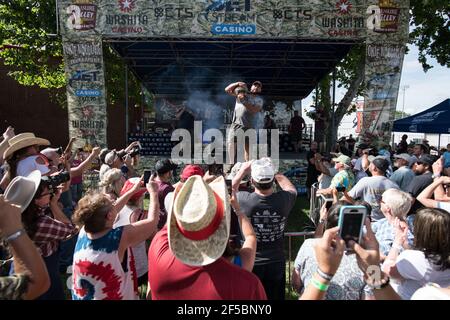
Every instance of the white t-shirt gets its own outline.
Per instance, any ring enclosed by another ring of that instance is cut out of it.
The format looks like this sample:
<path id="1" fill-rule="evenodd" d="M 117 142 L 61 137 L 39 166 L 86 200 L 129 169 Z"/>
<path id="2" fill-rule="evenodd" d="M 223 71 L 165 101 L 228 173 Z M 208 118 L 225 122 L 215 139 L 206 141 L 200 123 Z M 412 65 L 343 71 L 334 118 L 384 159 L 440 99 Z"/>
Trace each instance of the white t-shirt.
<path id="1" fill-rule="evenodd" d="M 31 172 L 35 170 L 39 170 L 40 171 L 42 175 L 44 175 L 50 172 L 48 165 L 48 163 L 44 157 L 45 156 L 39 155 L 33 155 L 19 161 L 17 165 L 16 174 L 16 176 L 28 176 Z M 47 164 L 41 164 L 36 161 L 47 163 Z"/>
<path id="2" fill-rule="evenodd" d="M 393 281 L 392 286 L 397 293 L 405 300 L 409 300 L 417 290 L 429 283 L 436 283 L 442 287 L 446 287 L 450 286 L 450 269 L 444 270 L 445 271 L 439 270 L 439 267 L 435 265 L 427 259 L 422 251 L 414 250 L 406 250 L 398 256 L 396 263 L 396 267 L 401 276 L 405 279 L 401 282 Z"/>
<path id="3" fill-rule="evenodd" d="M 437 207 L 446 211 L 450 213 L 450 202 L 438 202 L 438 203 Z"/>
<path id="4" fill-rule="evenodd" d="M 411 298 L 411 300 L 450 300 L 450 294 L 446 294 L 446 293 L 442 291 L 440 286 L 436 284 L 430 283 L 416 291 Z"/>
<path id="5" fill-rule="evenodd" d="M 147 252 L 146 248 L 145 241 L 143 241 L 132 247 L 133 257 L 134 255 L 137 278 L 145 275 L 148 271 L 148 261 Z M 113 226 L 114 229 L 123 226 L 129 225 L 131 222 L 131 216 L 134 210 L 131 206 L 126 205 L 119 213 Z"/>

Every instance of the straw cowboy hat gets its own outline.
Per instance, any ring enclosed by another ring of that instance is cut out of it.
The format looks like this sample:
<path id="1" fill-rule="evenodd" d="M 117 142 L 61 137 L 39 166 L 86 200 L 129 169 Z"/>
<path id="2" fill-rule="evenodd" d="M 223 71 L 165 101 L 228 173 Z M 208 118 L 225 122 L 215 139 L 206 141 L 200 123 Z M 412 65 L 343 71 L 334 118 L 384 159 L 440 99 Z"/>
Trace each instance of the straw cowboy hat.
<path id="1" fill-rule="evenodd" d="M 14 152 L 23 148 L 35 145 L 42 145 L 46 146 L 51 145 L 49 141 L 45 139 L 36 137 L 33 133 L 21 133 L 11 138 L 8 142 L 9 146 L 5 151 L 3 157 L 6 161 L 10 157 L 11 157 Z"/>
<path id="2" fill-rule="evenodd" d="M 179 185 L 175 191 L 173 201 L 169 207 L 168 228 L 168 232 L 169 246 L 176 258 L 177 258 L 185 264 L 193 266 L 204 266 L 212 263 L 221 257 L 225 249 L 228 242 L 230 231 L 230 203 L 224 178 L 221 176 L 212 181 L 209 185 L 198 175 L 193 175 L 183 185 Z"/>
<path id="3" fill-rule="evenodd" d="M 28 207 L 36 192 L 40 184 L 41 180 L 41 172 L 38 170 L 34 170 L 27 176 L 18 176 L 13 179 L 9 184 L 5 191 L 5 199 L 16 205 L 20 206 L 22 213 Z"/>

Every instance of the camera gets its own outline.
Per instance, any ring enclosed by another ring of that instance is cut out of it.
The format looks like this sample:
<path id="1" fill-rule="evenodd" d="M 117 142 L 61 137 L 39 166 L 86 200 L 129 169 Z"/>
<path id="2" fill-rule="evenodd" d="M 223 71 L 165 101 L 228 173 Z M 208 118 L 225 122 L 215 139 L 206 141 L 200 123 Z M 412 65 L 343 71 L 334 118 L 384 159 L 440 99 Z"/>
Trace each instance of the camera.
<path id="1" fill-rule="evenodd" d="M 40 179 L 43 181 L 48 185 L 49 189 L 54 192 L 60 184 L 62 184 L 68 181 L 71 179 L 70 174 L 68 171 L 63 171 L 57 175 L 51 176 L 44 176 Z"/>
<path id="2" fill-rule="evenodd" d="M 141 148 L 140 148 L 137 146 L 127 152 L 124 150 L 121 151 L 117 153 L 118 157 L 123 160 L 125 160 L 126 156 L 128 155 L 132 158 L 140 154 Z"/>
<path id="3" fill-rule="evenodd" d="M 129 153 L 128 152 L 129 156 L 133 158 L 134 157 L 138 155 L 140 155 L 140 153 L 141 149 L 139 147 L 134 147 Z"/>

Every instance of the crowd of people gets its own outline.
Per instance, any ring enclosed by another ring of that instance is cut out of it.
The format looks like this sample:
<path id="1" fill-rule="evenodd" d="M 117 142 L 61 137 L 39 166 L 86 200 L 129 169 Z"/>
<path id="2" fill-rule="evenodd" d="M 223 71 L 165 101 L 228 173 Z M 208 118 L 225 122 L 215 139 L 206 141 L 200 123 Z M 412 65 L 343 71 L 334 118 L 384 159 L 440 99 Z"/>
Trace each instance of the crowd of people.
<path id="1" fill-rule="evenodd" d="M 333 204 L 328 210 L 325 205 L 321 209 L 316 236 L 320 236 L 324 229 L 336 226 L 341 207 L 351 205 L 365 205 L 368 209 L 371 228 L 377 242 L 381 269 L 384 275 L 392 280 L 390 284 L 399 298 L 405 299 L 418 298 L 423 299 L 428 293 L 432 298 L 444 297 L 449 300 L 450 272 L 450 178 L 446 169 L 450 163 L 450 145 L 438 155 L 431 155 L 433 148 L 426 144 L 408 144 L 405 134 L 394 152 L 388 145 L 374 146 L 364 143 L 355 144 L 354 154 L 344 137 L 337 142 L 336 152 L 328 154 L 319 153 L 317 143 L 313 142 L 307 155 L 308 167 L 307 185 L 316 189 L 316 193 Z M 327 292 L 327 299 L 372 299 L 375 291 L 368 289 L 358 276 L 357 261 L 350 256 L 344 258 L 336 275 L 331 282 L 334 290 Z M 316 268 L 311 242 L 317 239 L 306 241 L 298 253 L 293 280 L 296 289 L 301 291 L 312 275 L 310 268 Z"/>
<path id="2" fill-rule="evenodd" d="M 94 148 L 88 155 L 82 150 L 72 150 L 72 140 L 66 149 L 50 147 L 50 141 L 28 133 L 16 134 L 11 126 L 4 132 L 0 147 L 1 175 L 0 189 L 0 299 L 24 299 L 57 300 L 67 299 L 61 275 L 71 268 L 70 289 L 72 300 L 197 299 L 255 300 L 284 300 L 286 284 L 286 259 L 284 251 L 284 234 L 288 220 L 298 197 L 296 187 L 282 174 L 276 171 L 269 157 L 235 164 L 229 173 L 217 169 L 217 165 L 204 166 L 189 164 L 181 168 L 169 159 L 159 159 L 146 179 L 136 170 L 139 159 L 136 142 L 121 150 Z M 329 196 L 333 203 L 330 208 L 323 205 L 314 238 L 305 241 L 298 252 L 291 282 L 302 299 L 450 299 L 450 194 L 447 189 L 450 179 L 447 175 L 447 154 L 435 160 L 419 144 L 412 153 L 391 154 L 387 149 L 376 150 L 368 145 L 355 145 L 355 153 L 344 153 L 344 144 L 334 157 L 318 154 L 317 144 L 312 143 L 308 158 L 308 182 L 311 186 L 320 181 L 319 194 Z M 339 235 L 339 217 L 342 207 L 350 204 L 364 206 L 368 213 L 361 242 L 345 242 Z M 83 189 L 83 175 L 98 160 L 99 188 Z M 374 267 L 378 268 L 378 276 L 374 278 Z"/>

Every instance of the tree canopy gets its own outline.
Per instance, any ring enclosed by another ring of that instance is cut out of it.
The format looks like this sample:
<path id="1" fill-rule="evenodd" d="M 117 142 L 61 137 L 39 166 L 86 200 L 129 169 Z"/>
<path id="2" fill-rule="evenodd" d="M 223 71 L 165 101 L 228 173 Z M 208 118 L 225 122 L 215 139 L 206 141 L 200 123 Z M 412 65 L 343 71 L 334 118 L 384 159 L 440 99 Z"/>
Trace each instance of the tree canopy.
<path id="1" fill-rule="evenodd" d="M 16 0 L 12 1 L 0 1 L 0 58 L 4 64 L 10 66 L 11 69 L 8 74 L 19 83 L 26 86 L 36 86 L 46 89 L 58 89 L 66 86 L 66 81 L 64 70 L 62 39 L 57 33 L 56 4 L 54 0 L 44 1 Z M 107 77 L 105 78 L 109 104 L 114 104 L 119 101 L 123 101 L 125 96 L 124 82 L 125 84 L 124 62 L 110 46 L 105 44 L 103 48 L 104 61 Z M 135 101 L 140 101 L 140 87 L 136 78 L 130 72 L 129 81 L 129 97 Z M 65 107 L 65 92 L 51 90 L 52 96 L 57 98 L 61 105 Z"/>

